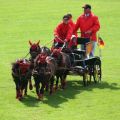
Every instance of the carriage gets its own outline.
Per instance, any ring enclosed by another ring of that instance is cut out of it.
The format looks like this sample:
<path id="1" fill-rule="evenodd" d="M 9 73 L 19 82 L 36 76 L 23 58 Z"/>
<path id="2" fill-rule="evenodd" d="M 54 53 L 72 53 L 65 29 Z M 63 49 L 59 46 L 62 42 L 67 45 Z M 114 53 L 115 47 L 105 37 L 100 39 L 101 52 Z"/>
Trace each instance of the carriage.
<path id="1" fill-rule="evenodd" d="M 102 75 L 101 64 L 101 60 L 99 56 L 89 57 L 91 58 L 86 58 L 86 50 L 76 49 L 75 49 L 72 51 L 73 52 L 68 55 L 71 56 L 72 60 L 72 64 L 69 70 L 69 75 L 79 75 L 83 77 L 83 82 L 84 86 L 85 86 L 91 83 L 92 78 L 93 79 L 95 83 L 100 82 L 101 80 Z M 78 44 L 83 45 L 85 45 L 89 43 L 90 41 L 90 39 L 86 38 L 78 38 Z"/>

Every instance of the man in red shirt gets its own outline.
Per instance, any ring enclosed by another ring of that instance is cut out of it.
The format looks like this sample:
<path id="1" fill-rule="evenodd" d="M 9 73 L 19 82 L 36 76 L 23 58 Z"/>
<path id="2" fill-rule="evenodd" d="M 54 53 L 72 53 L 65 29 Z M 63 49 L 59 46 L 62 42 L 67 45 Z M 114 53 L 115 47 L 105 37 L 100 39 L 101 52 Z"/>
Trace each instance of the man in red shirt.
<path id="1" fill-rule="evenodd" d="M 90 38 L 91 42 L 92 49 L 90 53 L 90 56 L 94 56 L 95 47 L 97 42 L 96 32 L 97 34 L 97 32 L 100 28 L 100 24 L 97 16 L 94 15 L 91 11 L 91 5 L 87 4 L 86 4 L 82 7 L 84 10 L 84 14 L 81 15 L 77 20 L 74 31 L 74 35 L 76 33 L 79 28 L 81 32 L 81 37 L 84 38 Z M 82 48 L 83 50 L 83 45 Z M 84 47 L 85 49 L 85 46 Z"/>
<path id="2" fill-rule="evenodd" d="M 63 17 L 63 21 L 58 25 L 54 31 L 54 38 L 55 36 L 54 43 L 54 47 L 57 48 L 62 47 L 64 43 L 65 43 L 68 48 L 71 48 L 73 46 L 68 43 L 70 43 L 73 32 L 73 28 L 69 23 L 69 17 L 70 16 L 66 15 L 64 16 Z"/>

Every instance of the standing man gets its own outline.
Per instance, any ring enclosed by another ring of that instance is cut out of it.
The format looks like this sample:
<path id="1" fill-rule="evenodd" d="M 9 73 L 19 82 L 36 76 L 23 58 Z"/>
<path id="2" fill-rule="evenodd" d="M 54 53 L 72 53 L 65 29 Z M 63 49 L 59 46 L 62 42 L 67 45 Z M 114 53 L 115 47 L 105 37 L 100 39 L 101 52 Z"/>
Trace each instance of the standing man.
<path id="1" fill-rule="evenodd" d="M 91 42 L 91 48 L 92 46 L 91 51 L 89 56 L 91 57 L 94 56 L 95 49 L 97 42 L 97 37 L 96 35 L 100 28 L 100 24 L 97 16 L 94 15 L 91 11 L 91 5 L 87 4 L 86 4 L 82 7 L 84 10 L 84 12 L 77 20 L 74 31 L 74 35 L 76 33 L 79 28 L 81 32 L 81 37 L 84 38 L 90 38 Z M 85 46 L 80 47 L 83 49 L 85 49 Z"/>

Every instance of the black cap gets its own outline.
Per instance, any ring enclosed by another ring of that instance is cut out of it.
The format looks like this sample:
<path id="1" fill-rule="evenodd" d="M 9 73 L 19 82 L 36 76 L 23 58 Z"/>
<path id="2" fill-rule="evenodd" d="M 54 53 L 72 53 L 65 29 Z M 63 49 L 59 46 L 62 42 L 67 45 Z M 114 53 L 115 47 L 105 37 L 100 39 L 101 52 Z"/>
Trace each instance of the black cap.
<path id="1" fill-rule="evenodd" d="M 86 4 L 81 8 L 87 9 L 87 8 L 91 9 L 91 5 L 87 4 Z"/>
<path id="2" fill-rule="evenodd" d="M 69 20 L 69 16 L 68 15 L 64 15 L 63 18 L 63 19 L 68 20 Z"/>
<path id="3" fill-rule="evenodd" d="M 72 14 L 70 13 L 69 13 L 66 15 L 70 18 L 72 18 Z"/>

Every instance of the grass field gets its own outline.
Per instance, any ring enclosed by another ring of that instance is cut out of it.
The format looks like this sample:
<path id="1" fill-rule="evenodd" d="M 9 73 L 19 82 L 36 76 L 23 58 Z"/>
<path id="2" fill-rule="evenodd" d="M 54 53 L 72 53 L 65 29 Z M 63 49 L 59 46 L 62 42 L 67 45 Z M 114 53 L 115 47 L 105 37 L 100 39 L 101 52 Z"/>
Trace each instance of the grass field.
<path id="1" fill-rule="evenodd" d="M 120 120 L 120 47 L 120 29 L 120 0 L 0 0 L 0 64 L 0 120 Z M 82 12 L 81 6 L 86 3 L 92 4 L 94 13 L 99 16 L 100 21 L 101 25 L 101 29 L 99 33 L 104 39 L 106 44 L 104 49 L 102 51 L 102 63 L 103 76 L 101 84 L 92 85 L 88 87 L 84 88 L 82 85 L 82 77 L 70 76 L 68 78 L 67 87 L 64 91 L 60 90 L 51 96 L 46 93 L 45 98 L 43 102 L 37 101 L 36 98 L 35 90 L 31 91 L 28 91 L 28 96 L 24 100 L 20 102 L 15 99 L 15 86 L 11 76 L 11 62 L 18 58 L 24 57 L 28 52 L 29 47 L 28 40 L 30 39 L 34 41 L 40 40 L 43 45 L 47 42 L 53 39 L 53 30 L 57 24 L 61 21 L 61 17 L 70 11 L 73 15 L 75 21 Z"/>

